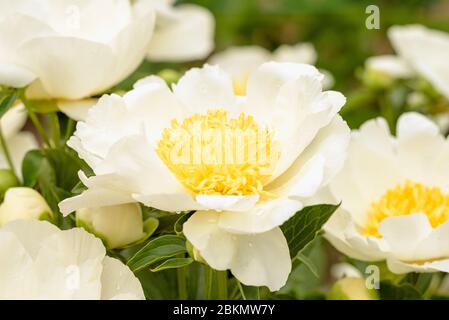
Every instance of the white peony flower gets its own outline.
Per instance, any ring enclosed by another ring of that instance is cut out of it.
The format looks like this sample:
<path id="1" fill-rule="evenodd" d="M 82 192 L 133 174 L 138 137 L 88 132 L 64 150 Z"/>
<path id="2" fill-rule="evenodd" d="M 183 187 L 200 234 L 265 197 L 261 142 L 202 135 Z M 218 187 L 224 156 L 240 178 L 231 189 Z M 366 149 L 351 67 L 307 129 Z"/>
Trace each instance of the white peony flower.
<path id="1" fill-rule="evenodd" d="M 408 25 L 406 26 L 395 26 L 390 28 L 388 34 L 393 46 L 400 58 L 404 60 L 415 72 L 427 80 L 440 92 L 449 99 L 449 66 L 447 56 L 447 52 L 449 52 L 449 34 L 441 31 L 432 30 L 420 25 Z"/>
<path id="2" fill-rule="evenodd" d="M 97 238 L 80 228 L 62 231 L 48 222 L 32 220 L 23 220 L 10 223 L 0 229 L 0 258 L 2 262 L 0 266 L 0 299 L 144 299 L 143 290 L 138 280 L 128 268 L 118 260 L 105 256 L 106 252 L 101 240 Z"/>
<path id="3" fill-rule="evenodd" d="M 142 211 L 138 204 L 131 203 L 129 204 L 92 208 L 85 208 L 77 210 L 76 215 L 77 225 L 82 227 L 104 240 L 108 248 L 121 248 L 146 238 L 147 235 L 144 231 L 144 223 L 142 219 Z"/>
<path id="4" fill-rule="evenodd" d="M 317 54 L 312 44 L 308 43 L 300 43 L 292 46 L 286 45 L 282 45 L 272 53 L 266 49 L 258 46 L 249 46 L 231 47 L 221 52 L 215 54 L 210 57 L 208 61 L 210 64 L 219 66 L 232 76 L 235 92 L 241 95 L 245 95 L 246 91 L 248 77 L 253 72 L 262 64 L 270 61 L 295 63 L 314 64 L 317 59 Z M 329 72 L 325 72 L 323 80 L 323 86 L 328 89 L 333 83 L 333 79 Z"/>
<path id="5" fill-rule="evenodd" d="M 33 82 L 27 94 L 32 98 L 58 98 L 72 100 L 78 100 L 104 91 L 125 78 L 141 63 L 147 52 L 153 32 L 155 18 L 153 8 L 144 0 L 135 1 L 123 0 L 98 0 L 94 1 L 72 0 L 51 1 L 47 0 L 0 0 L 0 84 L 15 87 L 23 87 Z"/>
<path id="6" fill-rule="evenodd" d="M 20 178 L 21 176 L 21 167 L 22 161 L 27 152 L 38 147 L 38 144 L 35 138 L 31 132 L 21 132 L 21 130 L 25 124 L 27 119 L 27 113 L 25 108 L 22 104 L 18 104 L 9 109 L 0 119 L 0 127 L 10 154 L 16 175 Z M 6 157 L 0 148 L 0 169 L 10 169 L 8 162 Z"/>
<path id="7" fill-rule="evenodd" d="M 157 13 L 156 26 L 154 35 L 151 41 L 147 57 L 152 61 L 172 61 L 176 62 L 202 59 L 209 55 L 214 47 L 214 37 L 215 21 L 213 15 L 206 9 L 200 6 L 189 4 L 185 4 L 173 6 L 173 0 L 149 0 L 154 7 Z"/>
<path id="8" fill-rule="evenodd" d="M 0 206 L 0 227 L 12 221 L 23 219 L 28 220 L 32 219 L 41 220 L 52 220 L 53 214 L 44 198 L 34 189 L 25 187 L 15 187 L 7 190 L 5 194 L 3 202 Z"/>
<path id="9" fill-rule="evenodd" d="M 97 207 L 138 201 L 147 206 L 173 212 L 198 210 L 184 225 L 184 234 L 210 266 L 219 270 L 230 269 L 239 280 L 248 285 L 265 285 L 274 291 L 284 285 L 291 268 L 287 243 L 279 227 L 303 207 L 303 200 L 313 196 L 343 165 L 350 129 L 337 113 L 345 102 L 344 96 L 334 91 L 323 92 L 321 86 L 322 76 L 314 66 L 272 62 L 261 65 L 249 78 L 247 96 L 239 96 L 235 94 L 231 77 L 217 66 L 206 66 L 188 71 L 171 90 L 160 78 L 152 77 L 140 81 L 133 90 L 122 97 L 116 95 L 104 96 L 89 113 L 86 121 L 78 123 L 75 135 L 67 142 L 92 168 L 95 175 L 88 178 L 81 172 L 80 177 L 88 189 L 80 195 L 60 202 L 60 210 L 66 214 L 83 207 Z"/>
<path id="10" fill-rule="evenodd" d="M 386 260 L 389 268 L 393 273 L 449 271 L 449 143 L 445 137 L 440 134 L 437 126 L 427 118 L 417 113 L 406 113 L 399 118 L 397 128 L 397 138 L 391 135 L 385 120 L 380 118 L 368 121 L 358 130 L 353 132 L 348 155 L 344 168 L 330 184 L 330 188 L 335 197 L 342 200 L 341 206 L 324 226 L 325 236 L 338 250 L 353 258 L 368 261 Z"/>

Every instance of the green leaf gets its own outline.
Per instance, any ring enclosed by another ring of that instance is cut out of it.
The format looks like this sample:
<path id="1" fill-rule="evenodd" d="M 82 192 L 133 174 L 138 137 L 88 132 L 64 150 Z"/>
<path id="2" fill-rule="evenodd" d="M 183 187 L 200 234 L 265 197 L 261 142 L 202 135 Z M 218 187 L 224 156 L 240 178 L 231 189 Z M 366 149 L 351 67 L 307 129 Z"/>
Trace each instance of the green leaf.
<path id="1" fill-rule="evenodd" d="M 395 284 L 390 281 L 380 281 L 380 296 L 382 300 L 420 300 L 424 298 L 421 293 L 409 283 L 399 284 L 400 285 Z"/>
<path id="2" fill-rule="evenodd" d="M 194 262 L 195 261 L 191 258 L 173 258 L 165 261 L 155 267 L 150 269 L 152 272 L 156 272 L 168 269 L 179 268 L 187 266 Z"/>
<path id="3" fill-rule="evenodd" d="M 0 100 L 0 117 L 2 117 L 14 104 L 18 97 L 18 93 L 15 91 L 13 91 L 13 92 L 7 95 Z"/>
<path id="4" fill-rule="evenodd" d="M 45 157 L 40 150 L 30 150 L 25 156 L 22 163 L 22 172 L 23 182 L 24 186 L 31 187 L 31 188 L 35 186 L 38 180 L 40 173 L 42 162 L 45 161 Z"/>
<path id="5" fill-rule="evenodd" d="M 142 269 L 158 262 L 174 256 L 180 254 L 186 253 L 185 239 L 179 236 L 173 235 L 164 235 L 154 239 L 150 241 L 132 257 L 129 260 L 127 264 L 132 271 L 136 272 Z"/>
<path id="6" fill-rule="evenodd" d="M 307 244 L 314 240 L 323 225 L 338 207 L 338 205 L 331 205 L 325 204 L 323 205 L 316 205 L 303 208 L 303 209 L 281 226 L 281 228 L 286 238 L 290 250 L 290 254 L 293 259 Z"/>
<path id="7" fill-rule="evenodd" d="M 296 257 L 299 261 L 305 265 L 316 278 L 319 278 L 318 268 L 311 259 L 310 259 L 305 255 L 300 252 L 299 252 Z"/>

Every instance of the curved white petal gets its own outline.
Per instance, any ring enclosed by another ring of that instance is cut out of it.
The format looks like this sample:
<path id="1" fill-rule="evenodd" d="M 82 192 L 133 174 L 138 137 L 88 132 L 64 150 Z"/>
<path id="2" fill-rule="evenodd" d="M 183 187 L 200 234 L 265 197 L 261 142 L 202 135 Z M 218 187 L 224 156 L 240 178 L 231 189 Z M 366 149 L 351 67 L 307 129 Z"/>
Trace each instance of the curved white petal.
<path id="1" fill-rule="evenodd" d="M 134 275 L 130 269 L 118 260 L 106 256 L 103 261 L 103 269 L 101 277 L 102 286 L 101 293 L 101 299 L 105 300 L 114 299 L 118 299 L 125 296 L 127 300 L 142 300 L 145 298 L 142 287 L 138 279 Z"/>
<path id="2" fill-rule="evenodd" d="M 7 143 L 11 158 L 15 171 L 16 175 L 20 178 L 22 177 L 22 162 L 27 152 L 34 149 L 38 149 L 38 143 L 34 135 L 30 132 L 21 132 L 12 137 L 5 142 Z M 0 157 L 4 157 L 2 154 Z"/>
<path id="3" fill-rule="evenodd" d="M 70 118 L 77 121 L 85 121 L 87 117 L 89 111 L 93 106 L 97 104 L 98 100 L 96 99 L 84 99 L 82 100 L 60 100 L 57 102 L 59 110 Z"/>
<path id="4" fill-rule="evenodd" d="M 386 258 L 388 250 L 388 245 L 383 241 L 373 237 L 365 237 L 360 234 L 349 213 L 344 210 L 339 208 L 330 218 L 323 227 L 324 232 L 324 237 L 335 247 L 340 251 L 352 258 L 367 261 L 378 261 Z"/>
<path id="5" fill-rule="evenodd" d="M 223 108 L 229 108 L 235 104 L 235 100 L 232 81 L 229 75 L 216 66 L 205 65 L 202 69 L 195 68 L 191 69 L 185 73 L 185 74 L 173 88 L 174 93 L 178 99 L 191 114 L 198 113 L 205 113 L 208 109 Z"/>
<path id="6" fill-rule="evenodd" d="M 256 234 L 245 234 L 245 235 L 229 233 L 223 230 L 218 226 L 219 218 L 221 214 L 212 212 L 196 212 L 184 225 L 183 231 L 187 238 L 199 251 L 201 255 L 213 269 L 222 270 L 230 269 L 234 276 L 240 281 L 246 285 L 259 286 L 266 286 L 272 291 L 278 290 L 284 285 L 291 270 L 291 262 L 287 243 L 285 238 L 280 229 L 276 228 L 264 233 Z"/>
<path id="7" fill-rule="evenodd" d="M 103 85 L 108 79 L 111 70 L 114 70 L 115 58 L 111 48 L 106 45 L 78 38 L 62 37 L 53 36 L 49 37 L 41 37 L 32 39 L 21 45 L 17 53 L 22 61 L 26 61 L 29 69 L 38 76 L 39 80 L 45 89 L 52 97 L 73 100 L 80 99 L 102 90 Z"/>
<path id="8" fill-rule="evenodd" d="M 19 103 L 12 107 L 1 117 L 0 122 L 1 129 L 5 139 L 8 139 L 12 137 L 16 134 L 22 129 L 26 122 L 27 118 L 27 110 L 23 104 Z"/>
<path id="9" fill-rule="evenodd" d="M 20 88 L 24 87 L 28 85 L 36 79 L 36 75 L 30 71 L 26 68 L 17 65 L 11 64 L 0 63 L 0 85 L 4 85 L 9 87 Z"/>
<path id="10" fill-rule="evenodd" d="M 224 211 L 219 217 L 218 224 L 220 228 L 229 232 L 243 234 L 250 234 L 263 233 L 281 225 L 296 213 L 303 208 L 303 204 L 299 201 L 286 198 L 280 198 L 259 204 L 245 212 Z"/>
<path id="11" fill-rule="evenodd" d="M 258 202 L 260 197 L 258 195 L 242 196 L 234 196 L 212 195 L 196 195 L 195 200 L 207 210 L 226 211 L 235 211 L 239 212 L 246 211 L 252 209 L 257 202 Z"/>

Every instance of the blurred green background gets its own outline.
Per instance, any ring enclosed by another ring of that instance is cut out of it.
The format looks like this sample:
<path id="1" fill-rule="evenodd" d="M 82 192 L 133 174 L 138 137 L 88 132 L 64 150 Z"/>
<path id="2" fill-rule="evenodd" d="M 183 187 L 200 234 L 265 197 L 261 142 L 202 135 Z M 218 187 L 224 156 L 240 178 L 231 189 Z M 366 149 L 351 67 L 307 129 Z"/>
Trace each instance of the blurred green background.
<path id="1" fill-rule="evenodd" d="M 176 3 L 194 3 L 208 8 L 214 15 L 216 19 L 216 51 L 222 50 L 230 46 L 254 44 L 262 46 L 268 49 L 274 49 L 282 43 L 293 44 L 306 41 L 314 45 L 318 53 L 318 59 L 317 66 L 331 71 L 336 80 L 335 89 L 345 91 L 357 85 L 355 70 L 362 66 L 368 56 L 393 52 L 385 34 L 389 26 L 396 24 L 420 23 L 433 28 L 449 31 L 449 0 L 384 0 L 380 1 L 350 0 L 181 0 Z M 368 30 L 365 26 L 365 21 L 368 16 L 365 12 L 367 6 L 373 4 L 380 8 L 380 30 Z"/>

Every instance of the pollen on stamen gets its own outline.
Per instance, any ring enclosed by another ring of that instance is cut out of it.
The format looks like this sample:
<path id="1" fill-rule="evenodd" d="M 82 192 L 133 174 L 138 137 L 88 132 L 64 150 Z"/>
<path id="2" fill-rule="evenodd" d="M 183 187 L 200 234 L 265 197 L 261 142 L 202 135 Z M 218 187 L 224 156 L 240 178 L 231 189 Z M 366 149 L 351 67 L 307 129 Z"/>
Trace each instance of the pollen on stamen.
<path id="1" fill-rule="evenodd" d="M 381 196 L 379 200 L 373 202 L 370 207 L 367 214 L 367 222 L 364 228 L 364 234 L 370 236 L 381 237 L 378 228 L 382 220 L 389 217 L 413 214 L 416 213 L 422 213 L 426 215 L 431 225 L 435 228 L 449 220 L 449 194 L 444 194 L 439 187 L 430 187 L 419 183 L 408 180 L 403 184 L 399 184 L 393 188 L 388 190 Z"/>
<path id="2" fill-rule="evenodd" d="M 231 117 L 228 112 L 221 109 L 210 110 L 205 114 L 196 114 L 180 122 L 173 120 L 169 128 L 164 129 L 162 137 L 157 146 L 157 154 L 181 183 L 194 194 L 211 195 L 259 195 L 263 197 L 272 197 L 273 195 L 265 191 L 264 187 L 270 177 L 279 158 L 279 145 L 273 137 L 273 133 L 267 128 L 259 126 L 252 116 L 242 113 L 236 117 Z"/>

